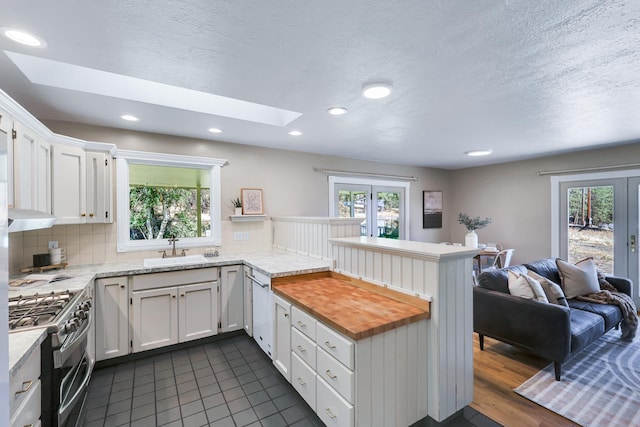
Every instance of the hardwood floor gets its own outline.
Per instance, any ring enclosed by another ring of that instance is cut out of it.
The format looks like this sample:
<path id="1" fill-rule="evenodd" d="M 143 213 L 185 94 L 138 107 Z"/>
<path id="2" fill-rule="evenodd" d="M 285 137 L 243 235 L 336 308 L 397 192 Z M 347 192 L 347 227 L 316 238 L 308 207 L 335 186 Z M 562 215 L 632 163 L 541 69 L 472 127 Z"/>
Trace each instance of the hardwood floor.
<path id="1" fill-rule="evenodd" d="M 480 351 L 478 343 L 478 336 L 474 332 L 474 400 L 469 406 L 505 426 L 539 426 L 552 427 L 575 426 L 576 424 L 526 399 L 512 390 L 517 387 L 549 363 L 546 361 L 507 344 L 485 337 L 484 351 Z"/>

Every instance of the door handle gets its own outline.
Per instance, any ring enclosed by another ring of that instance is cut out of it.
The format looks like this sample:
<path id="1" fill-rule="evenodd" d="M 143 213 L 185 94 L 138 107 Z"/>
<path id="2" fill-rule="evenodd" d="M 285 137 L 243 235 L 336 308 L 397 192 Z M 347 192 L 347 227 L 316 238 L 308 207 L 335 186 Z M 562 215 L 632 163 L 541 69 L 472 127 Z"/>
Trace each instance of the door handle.
<path id="1" fill-rule="evenodd" d="M 635 253 L 636 251 L 636 237 L 635 235 L 631 235 L 630 238 L 630 249 L 632 253 Z"/>

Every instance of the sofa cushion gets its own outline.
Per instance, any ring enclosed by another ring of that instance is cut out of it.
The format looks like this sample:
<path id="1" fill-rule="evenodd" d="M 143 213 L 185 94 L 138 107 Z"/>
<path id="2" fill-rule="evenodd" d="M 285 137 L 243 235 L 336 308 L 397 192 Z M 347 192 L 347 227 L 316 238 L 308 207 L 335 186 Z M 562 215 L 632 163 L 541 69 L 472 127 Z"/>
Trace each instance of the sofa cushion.
<path id="1" fill-rule="evenodd" d="M 601 316 L 604 320 L 605 325 L 604 326 L 606 331 L 617 325 L 622 319 L 622 312 L 618 306 L 610 304 L 601 304 L 584 301 L 577 299 L 571 299 L 568 303 L 571 308 L 577 309 L 593 313 Z"/>
<path id="2" fill-rule="evenodd" d="M 582 349 L 590 343 L 594 341 L 604 334 L 605 329 L 603 317 L 600 316 L 591 312 L 574 308 L 571 308 L 570 320 L 571 326 L 571 352 L 573 353 Z"/>
<path id="3" fill-rule="evenodd" d="M 527 299 L 537 300 L 538 301 L 548 303 L 548 300 L 540 283 L 535 279 L 525 274 L 521 274 L 510 271 L 508 273 L 508 283 L 509 291 L 512 295 Z"/>
<path id="4" fill-rule="evenodd" d="M 578 262 L 574 265 L 560 259 L 555 259 L 561 279 L 561 285 L 564 291 L 566 298 L 569 299 L 588 294 L 600 291 L 596 266 L 592 258 L 588 258 Z"/>
<path id="5" fill-rule="evenodd" d="M 556 283 L 547 278 L 536 273 L 528 269 L 527 275 L 533 278 L 538 281 L 541 285 L 546 296 L 549 302 L 555 304 L 564 306 L 569 307 L 567 300 L 561 287 Z"/>
<path id="6" fill-rule="evenodd" d="M 550 280 L 555 283 L 559 284 L 561 279 L 559 275 L 558 270 L 555 259 L 551 258 L 547 258 L 531 262 L 523 265 L 528 269 Z"/>
<path id="7" fill-rule="evenodd" d="M 522 274 L 526 273 L 526 269 L 523 266 L 518 265 L 514 266 L 511 266 L 505 269 L 485 269 L 478 277 L 478 286 L 487 289 L 509 294 L 508 279 L 508 271 L 514 271 Z"/>

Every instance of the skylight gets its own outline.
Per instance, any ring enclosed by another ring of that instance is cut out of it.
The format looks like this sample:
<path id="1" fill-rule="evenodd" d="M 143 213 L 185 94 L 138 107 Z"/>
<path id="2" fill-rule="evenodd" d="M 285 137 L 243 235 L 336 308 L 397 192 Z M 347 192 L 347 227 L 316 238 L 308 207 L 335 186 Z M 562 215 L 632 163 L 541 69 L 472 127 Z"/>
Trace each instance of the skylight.
<path id="1" fill-rule="evenodd" d="M 9 58 L 32 83 L 100 95 L 208 114 L 276 126 L 284 127 L 303 114 L 300 113 L 208 93 L 122 75 L 17 53 L 5 51 Z"/>

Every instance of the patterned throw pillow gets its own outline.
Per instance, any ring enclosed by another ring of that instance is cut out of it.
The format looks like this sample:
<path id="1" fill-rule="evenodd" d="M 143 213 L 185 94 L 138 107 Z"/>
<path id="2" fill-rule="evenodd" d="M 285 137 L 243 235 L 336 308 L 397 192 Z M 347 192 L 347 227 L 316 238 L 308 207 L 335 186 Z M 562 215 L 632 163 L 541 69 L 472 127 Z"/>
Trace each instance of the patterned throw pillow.
<path id="1" fill-rule="evenodd" d="M 598 281 L 596 265 L 592 258 L 587 258 L 580 261 L 573 265 L 565 261 L 558 258 L 556 262 L 561 280 L 561 285 L 567 299 L 571 299 L 577 297 L 600 291 L 600 287 Z"/>
<path id="2" fill-rule="evenodd" d="M 547 303 L 549 302 L 541 285 L 538 281 L 526 275 L 521 275 L 509 270 L 508 275 L 508 283 L 510 294 L 527 299 L 533 299 L 538 301 Z"/>
<path id="3" fill-rule="evenodd" d="M 538 281 L 540 283 L 547 298 L 550 303 L 564 306 L 569 307 L 564 293 L 561 286 L 545 277 L 538 274 L 530 270 L 527 270 L 527 275 Z"/>

